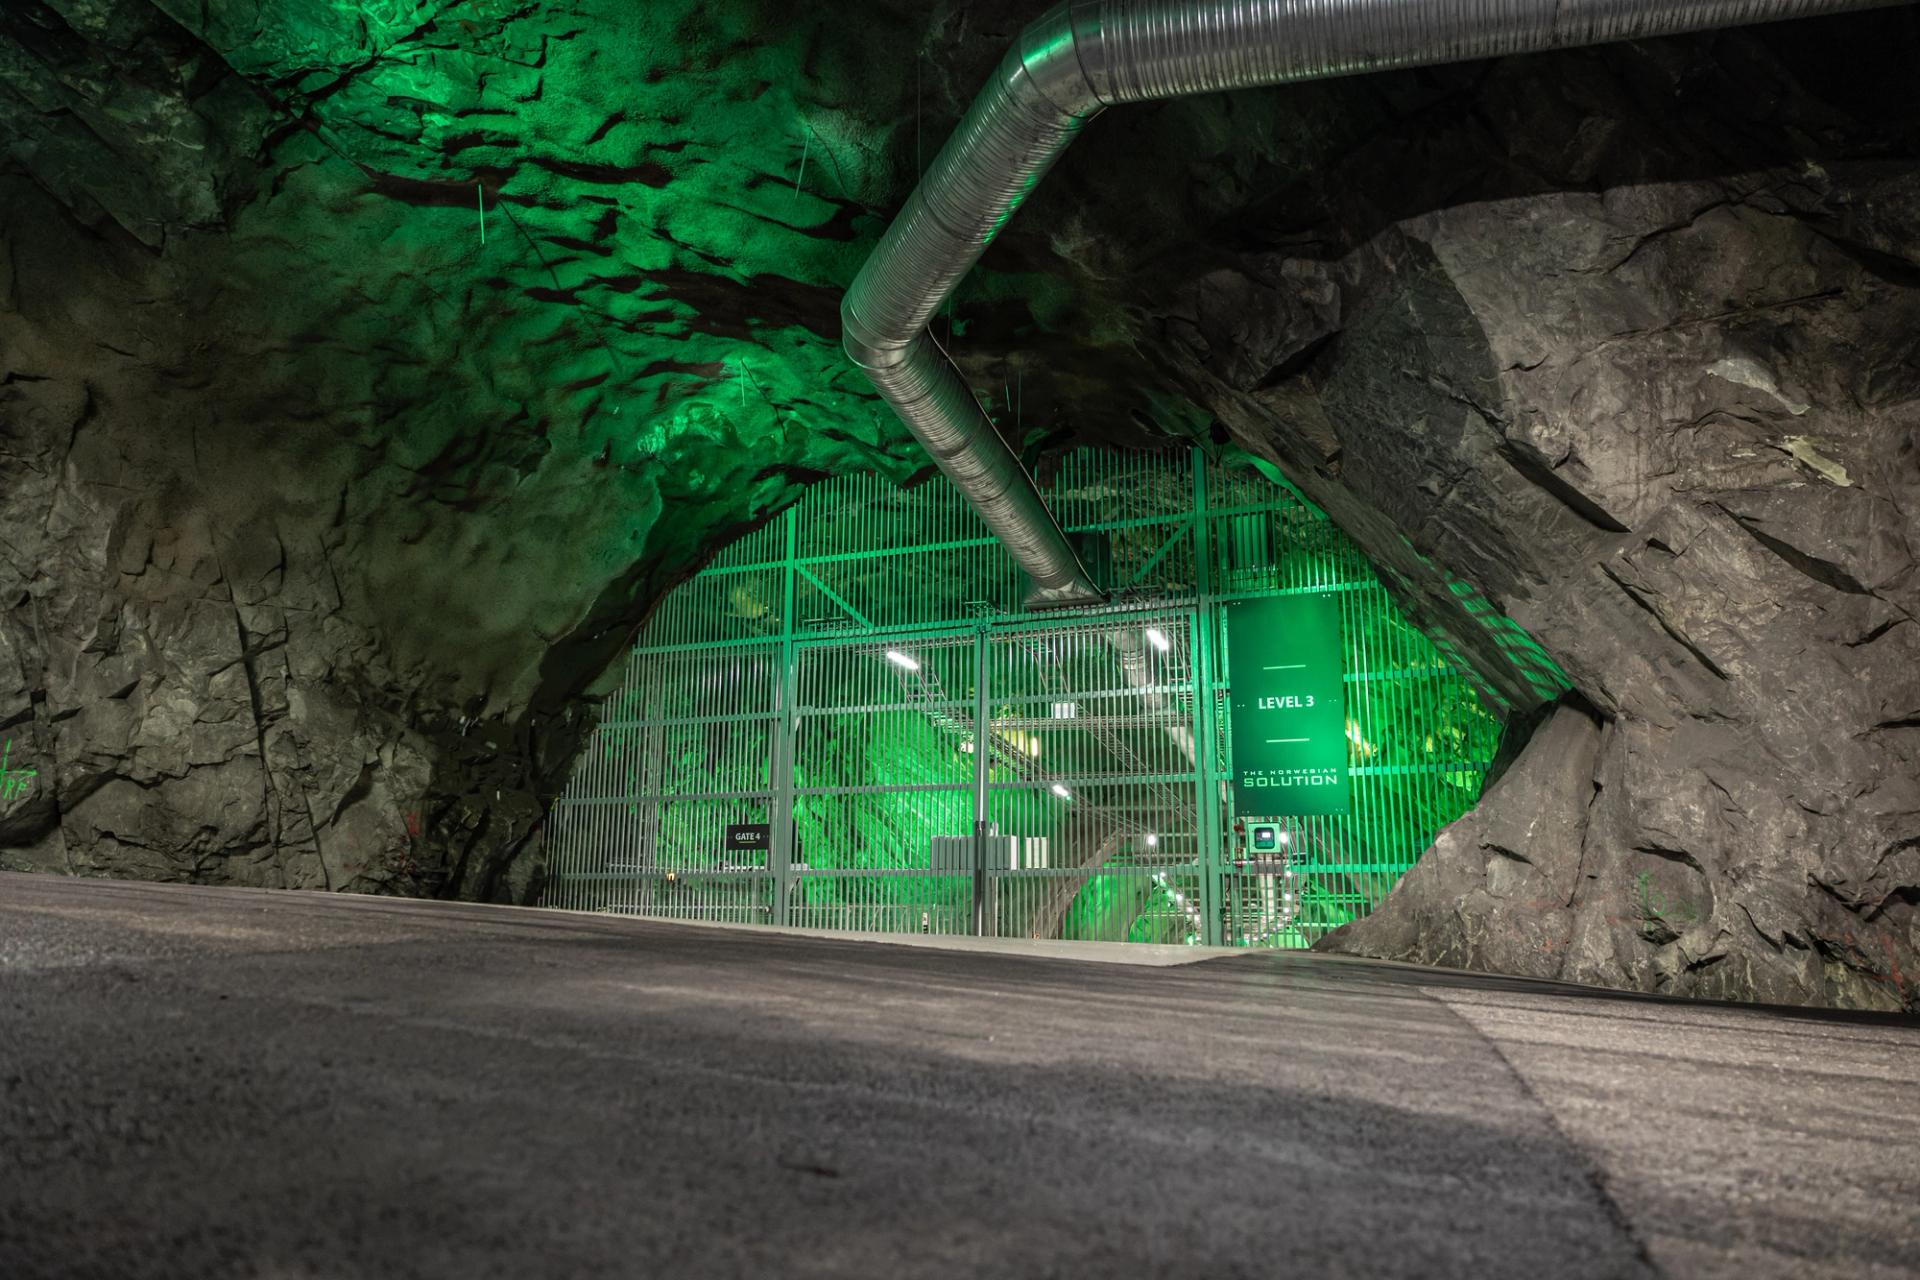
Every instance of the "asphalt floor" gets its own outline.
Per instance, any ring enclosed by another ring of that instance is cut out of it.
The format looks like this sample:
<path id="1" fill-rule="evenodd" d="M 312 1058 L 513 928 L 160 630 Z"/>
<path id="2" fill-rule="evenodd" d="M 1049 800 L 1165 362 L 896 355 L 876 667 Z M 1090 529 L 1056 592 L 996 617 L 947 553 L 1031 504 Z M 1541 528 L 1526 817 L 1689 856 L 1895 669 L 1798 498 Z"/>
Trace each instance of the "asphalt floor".
<path id="1" fill-rule="evenodd" d="M 119 1277 L 1206 1277 L 1902 1277 L 1920 1275 L 1920 1023 L 1895 1018 L 1696 1004 L 1288 952 L 1105 964 L 1069 949 L 931 948 L 510 908 L 0 875 L 0 1278 Z"/>

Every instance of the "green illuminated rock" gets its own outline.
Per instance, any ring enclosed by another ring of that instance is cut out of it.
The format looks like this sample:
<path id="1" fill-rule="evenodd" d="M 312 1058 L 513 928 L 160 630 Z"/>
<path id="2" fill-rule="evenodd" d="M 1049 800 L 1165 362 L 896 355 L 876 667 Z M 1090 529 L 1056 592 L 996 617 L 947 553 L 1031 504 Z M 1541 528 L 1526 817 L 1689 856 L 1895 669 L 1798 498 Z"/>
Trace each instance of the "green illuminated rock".
<path id="1" fill-rule="evenodd" d="M 497 883 L 565 770 L 580 723 L 559 708 L 603 667 L 659 589 L 819 475 L 856 466 L 905 478 L 923 466 L 838 354 L 837 301 L 899 176 L 897 77 L 865 79 L 921 31 L 886 17 L 830 38 L 824 15 L 767 39 L 757 5 L 203 4 L 12 5 L 0 22 L 0 137 L 5 143 L 0 402 L 10 430 L 1 715 L 46 765 L 47 787 L 0 818 L 8 864 L 257 883 L 523 896 L 529 870 Z"/>
<path id="2" fill-rule="evenodd" d="M 838 294 L 1033 4 L 862 0 L 831 6 L 685 0 L 20 0 L 0 8 L 0 727 L 37 782 L 0 803 L 0 865 L 153 878 L 525 899 L 541 871 L 539 819 L 572 764 L 592 688 L 658 593 L 820 475 L 866 468 L 906 481 L 925 461 L 838 353 Z M 1350 949 L 1685 992 L 1912 1007 L 1920 964 L 1915 430 L 1920 430 L 1920 119 L 1908 85 L 1920 20 L 1908 9 L 1788 28 L 1135 108 L 1100 121 L 1016 221 L 937 328 L 1036 465 L 1070 442 L 1230 438 L 1276 461 L 1372 555 L 1403 604 L 1525 727 L 1571 677 L 1580 692 L 1477 813 L 1449 832 L 1388 909 L 1344 935 Z"/>

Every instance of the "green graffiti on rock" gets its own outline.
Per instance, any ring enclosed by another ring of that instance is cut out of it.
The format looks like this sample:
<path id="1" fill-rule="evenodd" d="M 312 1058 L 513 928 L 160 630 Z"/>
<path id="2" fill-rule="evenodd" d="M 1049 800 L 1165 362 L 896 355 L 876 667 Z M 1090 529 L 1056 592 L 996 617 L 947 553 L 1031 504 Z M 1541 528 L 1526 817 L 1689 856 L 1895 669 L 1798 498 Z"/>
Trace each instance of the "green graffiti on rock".
<path id="1" fill-rule="evenodd" d="M 37 770 L 11 768 L 11 742 L 9 738 L 0 748 L 0 804 L 25 794 L 31 789 L 38 774 Z"/>

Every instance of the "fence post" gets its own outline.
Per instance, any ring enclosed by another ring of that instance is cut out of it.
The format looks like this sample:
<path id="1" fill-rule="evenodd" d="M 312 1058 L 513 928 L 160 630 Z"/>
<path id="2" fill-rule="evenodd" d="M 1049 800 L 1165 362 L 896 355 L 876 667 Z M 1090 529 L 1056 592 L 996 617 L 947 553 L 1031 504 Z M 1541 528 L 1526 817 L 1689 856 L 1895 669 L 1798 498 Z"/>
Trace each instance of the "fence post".
<path id="1" fill-rule="evenodd" d="M 1222 916 L 1223 892 L 1221 850 L 1224 832 L 1216 756 L 1216 660 L 1213 646 L 1219 633 L 1218 608 L 1213 595 L 1207 460 L 1202 450 L 1191 449 L 1193 527 L 1197 601 L 1192 623 L 1195 766 L 1198 782 L 1196 822 L 1198 834 L 1204 945 L 1215 946 L 1222 943 Z"/>
<path id="2" fill-rule="evenodd" d="M 783 926 L 789 924 L 795 830 L 793 806 L 794 740 L 798 728 L 795 704 L 797 693 L 796 607 L 798 516 L 797 504 L 784 513 L 784 597 L 779 681 L 770 766 L 772 771 L 772 836 L 768 850 L 775 884 L 770 923 Z"/>
<path id="3" fill-rule="evenodd" d="M 985 625 L 977 630 L 975 641 L 973 788 L 973 936 L 988 936 L 987 888 L 988 789 L 991 755 L 989 744 L 991 717 L 988 683 L 989 678 L 990 632 Z"/>

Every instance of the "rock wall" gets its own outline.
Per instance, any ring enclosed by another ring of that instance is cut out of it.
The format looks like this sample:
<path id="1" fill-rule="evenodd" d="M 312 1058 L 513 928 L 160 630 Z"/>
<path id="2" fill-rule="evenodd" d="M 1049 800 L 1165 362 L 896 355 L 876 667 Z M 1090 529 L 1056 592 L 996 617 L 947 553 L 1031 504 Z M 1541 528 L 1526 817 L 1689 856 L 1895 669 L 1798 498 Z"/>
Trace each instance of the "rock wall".
<path id="1" fill-rule="evenodd" d="M 893 181 L 888 164 L 860 149 L 896 124 L 866 122 L 862 56 L 921 31 L 883 13 L 848 40 L 825 40 L 826 14 L 791 15 L 771 41 L 760 5 L 260 5 L 30 0 L 0 12 L 0 734 L 27 784 L 0 796 L 0 867 L 167 879 L 524 900 L 538 890 L 540 817 L 568 773 L 586 718 L 584 696 L 662 589 L 822 474 L 859 466 L 906 478 L 923 465 L 838 355 L 837 284 L 859 264 L 854 197 Z"/>
<path id="2" fill-rule="evenodd" d="M 595 590 L 592 578 L 543 567 L 500 515 L 427 521 L 432 483 L 510 484 L 480 457 L 414 471 L 398 464 L 367 413 L 343 407 L 321 381 L 284 381 L 273 363 L 301 340 L 208 297 L 209 263 L 162 259 L 85 237 L 36 188 L 3 183 L 12 269 L 0 338 L 5 353 L 0 528 L 0 722 L 15 764 L 37 767 L 35 784 L 0 810 L 0 863 L 12 868 L 297 887 L 512 893 L 494 880 L 540 815 L 530 775 L 549 742 L 564 757 L 565 725 L 534 731 L 525 715 L 541 684 L 531 626 L 563 634 Z M 485 608 L 490 600 L 530 639 L 517 645 Z M 455 603 L 463 585 L 481 588 L 487 598 Z M 342 358 L 329 372 L 345 379 L 357 372 Z M 483 836 L 488 856 L 462 861 Z"/>
<path id="3" fill-rule="evenodd" d="M 1557 656 L 1596 713 L 1563 708 L 1478 813 L 1450 830 L 1383 911 L 1331 941 L 1339 949 L 1668 991 L 1874 1007 L 1913 1005 L 1920 952 L 1920 829 L 1920 450 L 1920 236 L 1920 184 L 1911 171 L 1822 173 L 1810 168 L 1737 183 L 1681 183 L 1444 211 L 1398 225 L 1344 265 L 1350 309 L 1318 402 L 1345 447 L 1345 483 L 1374 508 L 1394 511 L 1426 554 L 1465 571 Z M 1417 485 L 1406 486 L 1408 442 L 1370 439 L 1389 421 L 1415 423 Z M 1450 349 L 1422 339 L 1449 332 Z"/>
<path id="4" fill-rule="evenodd" d="M 838 293 L 1030 9 L 1011 0 L 806 7 L 668 0 L 259 5 L 238 0 L 25 0 L 0 9 L 0 728 L 30 785 L 0 792 L 0 866 L 159 878 L 522 899 L 538 890 L 541 814 L 578 748 L 584 698 L 658 593 L 818 475 L 860 467 L 907 479 L 924 464 L 837 352 Z M 1091 128 L 938 323 L 978 387 L 1021 387 L 1015 436 L 1035 467 L 1071 443 L 1236 442 L 1275 461 L 1368 550 L 1401 601 L 1513 716 L 1513 767 L 1373 917 L 1332 939 L 1346 950 L 1655 989 L 1877 1007 L 1914 1006 L 1920 870 L 1915 514 L 1920 508 L 1920 106 L 1910 89 L 1920 16 L 1910 8 L 1815 23 L 1130 108 Z"/>
<path id="5" fill-rule="evenodd" d="M 1479 163 L 1443 108 L 1432 124 L 1440 164 L 1485 197 L 1392 214 L 1336 258 L 1285 250 L 1198 255 L 1159 318 L 1168 368 L 1243 442 L 1278 459 L 1415 598 L 1433 598 L 1431 564 L 1463 576 L 1546 647 L 1578 687 L 1474 813 L 1453 827 L 1377 913 L 1327 939 L 1333 950 L 1670 992 L 1876 1008 L 1916 1007 L 1920 969 L 1920 459 L 1920 105 L 1909 99 L 1871 118 L 1841 110 L 1872 65 L 1825 59 L 1747 34 L 1722 41 L 1710 66 L 1657 47 L 1562 59 L 1560 85 L 1526 101 L 1497 75 L 1471 85 L 1472 137 L 1493 141 L 1508 162 Z M 1385 187 L 1356 159 L 1334 185 L 1353 204 Z M 1656 87 L 1677 105 L 1660 136 L 1643 101 Z M 1876 30 L 1913 48 L 1911 14 Z M 1468 659 L 1491 671 L 1498 659 L 1467 640 Z"/>

